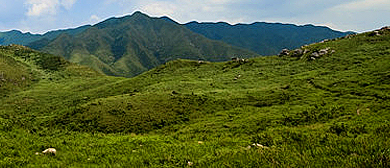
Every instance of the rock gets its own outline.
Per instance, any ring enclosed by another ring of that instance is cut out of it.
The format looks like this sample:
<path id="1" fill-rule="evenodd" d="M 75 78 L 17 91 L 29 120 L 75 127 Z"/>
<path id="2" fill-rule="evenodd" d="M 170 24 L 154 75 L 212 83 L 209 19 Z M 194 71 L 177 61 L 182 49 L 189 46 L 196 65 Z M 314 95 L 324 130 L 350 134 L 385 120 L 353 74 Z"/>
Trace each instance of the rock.
<path id="1" fill-rule="evenodd" d="M 245 63 L 248 62 L 248 59 L 240 58 L 236 57 L 234 57 L 233 56 L 232 61 L 241 63 Z"/>
<path id="2" fill-rule="evenodd" d="M 320 56 L 318 52 L 314 52 L 310 55 L 313 57 L 319 57 Z"/>
<path id="3" fill-rule="evenodd" d="M 336 51 L 332 50 L 331 52 L 329 47 L 327 47 L 327 48 L 319 50 L 318 52 L 314 52 L 309 56 L 311 56 L 310 58 L 311 60 L 315 60 L 315 59 L 328 54 L 330 53 L 334 53 Z"/>
<path id="4" fill-rule="evenodd" d="M 269 147 L 256 143 L 255 143 L 251 145 L 259 148 L 263 148 L 264 149 Z"/>
<path id="5" fill-rule="evenodd" d="M 293 52 L 291 56 L 292 57 L 301 57 L 303 55 L 304 51 L 301 49 L 296 49 L 294 50 L 293 51 Z"/>
<path id="6" fill-rule="evenodd" d="M 47 155 L 56 155 L 56 149 L 54 148 L 49 148 L 41 152 L 44 154 Z"/>
<path id="7" fill-rule="evenodd" d="M 328 54 L 328 49 L 321 49 L 318 53 L 320 56 Z"/>
<path id="8" fill-rule="evenodd" d="M 291 52 L 287 49 L 283 49 L 279 54 L 279 56 L 285 56 L 289 55 L 289 52 Z"/>

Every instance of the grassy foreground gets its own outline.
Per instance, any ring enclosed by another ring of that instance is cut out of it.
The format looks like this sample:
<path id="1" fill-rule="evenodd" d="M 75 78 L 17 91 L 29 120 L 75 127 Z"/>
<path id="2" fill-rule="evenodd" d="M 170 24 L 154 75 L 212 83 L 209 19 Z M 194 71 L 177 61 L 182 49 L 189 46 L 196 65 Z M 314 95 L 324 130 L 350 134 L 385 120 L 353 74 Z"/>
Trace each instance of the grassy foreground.
<path id="1" fill-rule="evenodd" d="M 369 32 L 346 38 L 305 46 L 306 53 L 298 57 L 293 54 L 282 57 L 275 56 L 254 58 L 244 62 L 200 63 L 196 61 L 182 60 L 173 61 L 133 78 L 121 78 L 104 76 L 87 68 L 69 63 L 58 57 L 36 52 L 20 46 L 0 47 L 0 167 L 7 167 L 390 167 L 390 59 L 390 31 L 384 30 L 378 35 Z M 34 155 L 52 146 L 57 149 L 57 156 Z M 312 53 L 328 48 L 334 51 L 312 60 Z"/>

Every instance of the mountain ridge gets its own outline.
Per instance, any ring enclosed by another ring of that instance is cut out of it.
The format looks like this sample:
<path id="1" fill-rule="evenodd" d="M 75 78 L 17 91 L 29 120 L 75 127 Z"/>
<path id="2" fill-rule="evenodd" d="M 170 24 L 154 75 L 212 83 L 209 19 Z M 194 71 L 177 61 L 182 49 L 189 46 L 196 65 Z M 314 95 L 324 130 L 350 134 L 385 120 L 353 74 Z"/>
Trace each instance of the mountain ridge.
<path id="1" fill-rule="evenodd" d="M 251 50 L 261 55 L 275 55 L 284 48 L 293 49 L 305 45 L 321 41 L 325 39 L 333 39 L 355 33 L 350 31 L 346 32 L 342 32 L 330 29 L 329 27 L 323 26 L 315 26 L 311 24 L 301 25 L 278 23 L 256 22 L 249 24 L 238 23 L 233 25 L 225 22 L 219 22 L 215 23 L 211 22 L 195 22 L 197 21 L 184 24 L 183 25 L 193 31 L 203 35 L 208 38 L 223 41 L 229 44 Z"/>
<path id="2" fill-rule="evenodd" d="M 334 38 L 343 36 L 347 33 L 332 34 L 333 30 L 329 28 L 310 25 L 298 26 L 291 24 L 256 22 L 249 24 L 239 24 L 231 25 L 225 22 L 209 23 L 190 22 L 185 24 L 180 24 L 168 17 L 151 17 L 138 11 L 130 15 L 119 17 L 112 17 L 96 24 L 81 26 L 76 28 L 51 31 L 41 35 L 36 35 L 29 33 L 13 32 L 17 38 L 6 33 L 0 33 L 0 44 L 8 44 L 14 42 L 42 51 L 62 56 L 71 61 L 92 67 L 100 72 L 116 76 L 134 76 L 168 61 L 178 58 L 213 61 L 225 61 L 233 57 L 243 57 L 248 58 L 263 55 L 274 55 L 284 48 L 295 48 L 313 42 L 317 42 L 326 38 Z M 324 29 L 327 35 L 317 36 L 318 29 Z M 312 34 L 300 29 L 311 29 L 317 30 Z M 285 29 L 297 29 L 290 33 Z M 270 27 L 265 31 L 266 26 Z M 270 33 L 271 28 L 274 33 Z"/>
<path id="3" fill-rule="evenodd" d="M 118 18 L 113 17 L 90 27 L 77 35 L 60 36 L 43 46 L 37 47 L 29 44 L 29 47 L 57 55 L 62 55 L 73 62 L 79 63 L 92 67 L 97 71 L 116 76 L 134 76 L 168 61 L 180 58 L 197 60 L 198 59 L 213 61 L 225 61 L 236 56 L 249 57 L 260 56 L 255 53 L 244 49 L 228 45 L 222 42 L 209 39 L 191 31 L 180 25 L 167 22 L 159 18 L 150 17 L 140 12 L 137 12 L 132 15 Z"/>

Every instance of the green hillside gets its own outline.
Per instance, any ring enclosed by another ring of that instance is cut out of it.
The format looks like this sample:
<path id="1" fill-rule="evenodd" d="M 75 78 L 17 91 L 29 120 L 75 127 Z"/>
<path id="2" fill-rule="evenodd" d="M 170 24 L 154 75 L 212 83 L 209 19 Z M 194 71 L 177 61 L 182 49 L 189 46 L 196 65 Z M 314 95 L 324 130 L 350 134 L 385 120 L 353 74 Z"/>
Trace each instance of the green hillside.
<path id="1" fill-rule="evenodd" d="M 76 35 L 61 34 L 55 39 L 49 42 L 45 41 L 28 45 L 31 47 L 39 50 L 57 55 L 60 55 L 73 62 L 88 66 L 98 71 L 109 75 L 130 77 L 139 74 L 171 60 L 174 60 L 178 58 L 195 60 L 199 59 L 211 61 L 224 61 L 229 60 L 233 57 L 251 57 L 258 56 L 256 53 L 236 47 L 230 46 L 222 42 L 211 40 L 191 31 L 180 25 L 157 18 L 152 18 L 140 12 L 137 12 L 132 15 L 119 18 L 112 18 L 97 24 Z"/>
<path id="2" fill-rule="evenodd" d="M 310 25 L 299 26 L 291 24 L 257 22 L 250 24 L 240 24 L 232 25 L 223 22 L 215 23 L 205 23 L 191 22 L 183 25 L 187 27 L 187 28 L 208 38 L 225 42 L 231 45 L 248 49 L 262 55 L 274 55 L 279 53 L 283 49 L 293 49 L 308 44 L 319 42 L 325 39 L 332 39 L 345 36 L 349 34 L 353 34 L 353 32 L 342 32 L 333 30 L 327 27 Z"/>
<path id="3" fill-rule="evenodd" d="M 26 51 L 16 55 L 18 47 L 1 47 L 1 64 L 21 71 L 1 69 L 0 74 L 4 74 L 0 82 L 10 88 L 9 79 L 18 79 L 34 70 L 31 83 L 14 85 L 19 89 L 1 90 L 0 107 L 0 166 L 5 167 L 183 167 L 390 167 L 390 112 L 390 82 L 390 29 L 384 29 L 376 32 L 370 32 L 330 41 L 310 45 L 302 48 L 302 52 L 294 51 L 285 56 L 258 57 L 243 61 L 233 61 L 213 63 L 178 59 L 164 64 L 133 78 L 127 78 L 102 76 L 91 70 L 63 61 L 44 62 L 21 59 L 33 55 Z M 57 149 L 57 156 L 34 154 L 52 146 Z M 26 49 L 39 56 L 40 60 L 57 58 Z"/>

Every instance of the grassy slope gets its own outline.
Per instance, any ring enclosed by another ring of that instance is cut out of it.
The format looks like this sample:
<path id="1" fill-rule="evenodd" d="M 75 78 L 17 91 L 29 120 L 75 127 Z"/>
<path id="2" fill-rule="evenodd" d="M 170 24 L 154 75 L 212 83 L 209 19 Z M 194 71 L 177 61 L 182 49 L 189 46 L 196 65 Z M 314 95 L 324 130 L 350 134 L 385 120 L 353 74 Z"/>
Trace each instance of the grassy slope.
<path id="1" fill-rule="evenodd" d="M 188 166 L 188 162 L 192 162 L 194 167 L 322 167 L 387 167 L 390 163 L 389 121 L 390 117 L 389 83 L 390 31 L 386 35 L 370 37 L 368 33 L 348 38 L 307 46 L 312 51 L 329 47 L 337 52 L 312 61 L 306 59 L 310 52 L 301 58 L 283 57 L 263 57 L 251 59 L 246 63 L 227 62 L 199 64 L 193 61 L 181 60 L 172 61 L 134 78 L 97 77 L 93 75 L 80 77 L 76 74 L 64 76 L 65 71 L 57 71 L 55 80 L 42 79 L 21 91 L 10 91 L 0 101 L 0 144 L 2 148 L 0 164 L 6 166 L 64 166 L 86 167 L 106 165 L 111 166 L 182 167 Z M 54 157 L 35 155 L 33 154 L 48 147 L 55 147 L 58 151 L 58 155 Z M 269 148 L 247 147 L 254 143 L 259 143 Z"/>

